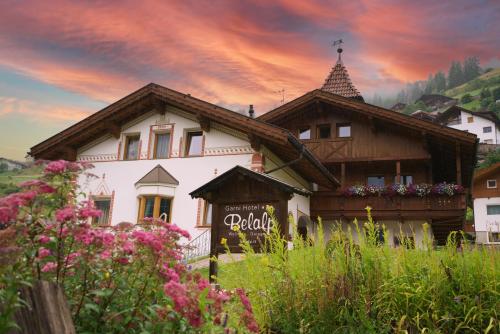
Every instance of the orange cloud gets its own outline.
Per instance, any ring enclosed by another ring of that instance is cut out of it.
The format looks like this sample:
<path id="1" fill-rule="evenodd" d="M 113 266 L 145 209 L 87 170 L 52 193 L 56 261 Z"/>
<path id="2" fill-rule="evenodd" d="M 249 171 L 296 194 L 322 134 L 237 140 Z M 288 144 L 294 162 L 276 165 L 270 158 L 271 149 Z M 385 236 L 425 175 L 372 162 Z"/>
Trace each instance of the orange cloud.
<path id="1" fill-rule="evenodd" d="M 459 45 L 462 23 L 487 14 L 482 6 L 470 6 L 465 13 L 458 4 L 444 5 L 433 1 L 409 3 L 386 1 L 356 1 L 346 2 L 318 1 L 234 2 L 230 1 L 194 2 L 188 0 L 181 2 L 143 1 L 139 7 L 136 2 L 88 4 L 84 2 L 36 2 L 4 8 L 0 16 L 0 64 L 24 73 L 41 81 L 100 100 L 111 102 L 151 81 L 218 103 L 229 105 L 256 104 L 261 111 L 271 108 L 280 100 L 279 90 L 284 88 L 289 99 L 321 86 L 335 60 L 333 51 L 329 46 L 332 40 L 342 36 L 346 42 L 344 60 L 356 85 L 364 92 L 395 89 L 406 81 L 426 78 L 429 72 L 446 67 L 451 60 L 473 54 L 492 58 L 499 48 L 494 32 L 496 22 L 490 18 L 482 23 L 483 34 Z M 498 5 L 490 3 L 490 17 L 498 14 Z"/>
<path id="2" fill-rule="evenodd" d="M 79 120 L 89 115 L 94 111 L 90 110 L 86 110 L 72 106 L 68 106 L 56 104 L 41 104 L 35 101 L 34 101 L 12 97 L 0 96 L 0 117 L 10 114 L 20 114 L 33 119 L 41 120 L 60 121 L 60 122 L 75 121 Z"/>

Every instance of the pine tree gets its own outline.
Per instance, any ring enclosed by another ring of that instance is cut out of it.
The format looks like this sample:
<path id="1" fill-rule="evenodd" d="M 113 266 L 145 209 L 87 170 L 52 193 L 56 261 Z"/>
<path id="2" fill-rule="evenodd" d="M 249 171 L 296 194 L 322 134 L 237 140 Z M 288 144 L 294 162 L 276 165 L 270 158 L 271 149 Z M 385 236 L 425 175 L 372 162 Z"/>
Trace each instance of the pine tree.
<path id="1" fill-rule="evenodd" d="M 446 88 L 446 81 L 445 74 L 441 71 L 440 71 L 436 73 L 434 77 L 435 91 L 438 93 L 444 92 Z"/>
<path id="2" fill-rule="evenodd" d="M 432 74 L 433 73 L 429 74 L 428 80 L 426 81 L 424 90 L 424 94 L 430 94 L 434 92 L 434 79 Z"/>
<path id="3" fill-rule="evenodd" d="M 463 67 L 463 74 L 465 82 L 469 81 L 479 76 L 481 72 L 481 70 L 479 60 L 477 57 L 469 57 L 464 60 Z"/>
<path id="4" fill-rule="evenodd" d="M 456 87 L 460 85 L 464 82 L 464 78 L 462 66 L 460 62 L 453 61 L 450 67 L 448 75 L 448 89 Z"/>

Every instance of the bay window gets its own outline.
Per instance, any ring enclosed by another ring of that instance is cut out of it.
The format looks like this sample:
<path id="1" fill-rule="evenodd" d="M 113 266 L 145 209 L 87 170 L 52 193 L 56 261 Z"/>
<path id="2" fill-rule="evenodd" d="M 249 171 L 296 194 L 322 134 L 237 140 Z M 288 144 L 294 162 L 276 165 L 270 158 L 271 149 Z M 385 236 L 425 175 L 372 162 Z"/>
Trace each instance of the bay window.
<path id="1" fill-rule="evenodd" d="M 154 195 L 149 196 L 141 196 L 139 199 L 139 222 L 145 218 L 159 218 L 164 220 L 167 222 L 171 222 L 171 214 L 172 198 L 165 197 Z"/>

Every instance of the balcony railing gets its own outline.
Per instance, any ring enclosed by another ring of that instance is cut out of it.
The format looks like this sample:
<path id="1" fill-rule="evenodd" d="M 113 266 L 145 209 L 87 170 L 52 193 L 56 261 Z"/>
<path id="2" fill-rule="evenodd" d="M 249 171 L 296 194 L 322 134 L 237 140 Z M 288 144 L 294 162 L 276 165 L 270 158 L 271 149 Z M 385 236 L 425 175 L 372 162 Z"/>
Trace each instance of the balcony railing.
<path id="1" fill-rule="evenodd" d="M 349 217 L 363 217 L 367 214 L 365 208 L 368 206 L 372 208 L 373 215 L 377 217 L 391 217 L 395 218 L 402 217 L 425 219 L 461 215 L 466 208 L 466 194 L 459 194 L 452 196 L 428 196 L 424 197 L 406 196 L 392 196 L 394 197 L 382 196 L 348 197 L 340 193 L 330 192 L 318 192 L 313 195 L 311 202 L 311 212 L 312 216 L 319 216 L 325 219 L 332 218 L 337 218 L 342 216 Z"/>
<path id="2" fill-rule="evenodd" d="M 348 158 L 352 156 L 352 138 L 337 138 L 335 139 L 324 139 L 304 140 L 303 142 L 308 149 L 317 157 L 322 161 L 334 161 L 340 159 L 344 159 Z"/>

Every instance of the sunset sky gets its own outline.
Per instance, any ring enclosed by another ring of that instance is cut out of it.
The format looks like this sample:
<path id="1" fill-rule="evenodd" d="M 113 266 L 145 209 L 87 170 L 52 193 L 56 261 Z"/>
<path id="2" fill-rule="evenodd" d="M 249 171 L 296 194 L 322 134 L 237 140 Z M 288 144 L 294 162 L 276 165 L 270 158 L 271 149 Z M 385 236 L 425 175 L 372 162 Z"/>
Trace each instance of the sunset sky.
<path id="1" fill-rule="evenodd" d="M 447 70 L 450 62 L 472 55 L 478 56 L 483 66 L 500 66 L 500 0 L 474 1 L 467 0 L 445 1 L 314 1 L 310 0 L 198 1 L 17 1 L 3 0 L 0 12 L 0 156 L 22 160 L 30 147 L 150 82 L 154 82 L 237 111 L 245 110 L 252 103 L 259 114 L 278 106 L 281 98 L 279 90 L 284 89 L 287 101 L 321 86 L 336 58 L 335 49 L 331 47 L 332 41 L 341 38 L 345 41 L 343 59 L 355 85 L 365 97 L 395 93 L 406 82 L 427 78 L 428 74 L 441 69 Z"/>

